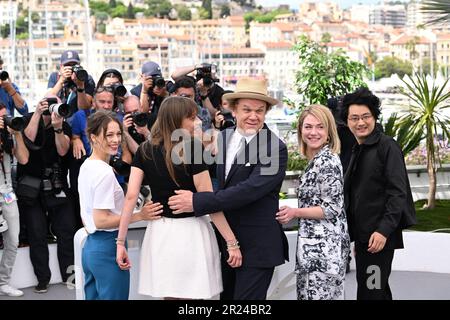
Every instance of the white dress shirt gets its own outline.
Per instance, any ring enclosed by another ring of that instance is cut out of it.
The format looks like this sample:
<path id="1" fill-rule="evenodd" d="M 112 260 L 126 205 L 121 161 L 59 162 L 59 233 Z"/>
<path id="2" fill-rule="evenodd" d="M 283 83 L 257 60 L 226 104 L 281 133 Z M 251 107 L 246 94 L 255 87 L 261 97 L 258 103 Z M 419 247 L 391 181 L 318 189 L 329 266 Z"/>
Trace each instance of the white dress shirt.
<path id="1" fill-rule="evenodd" d="M 242 145 L 244 140 L 243 139 L 244 137 L 247 144 L 257 135 L 255 134 L 247 136 L 244 136 L 237 130 L 236 129 L 230 139 L 229 144 L 228 142 L 226 151 L 225 170 L 225 179 L 227 179 L 228 174 L 235 159 L 239 150 L 243 147 Z"/>

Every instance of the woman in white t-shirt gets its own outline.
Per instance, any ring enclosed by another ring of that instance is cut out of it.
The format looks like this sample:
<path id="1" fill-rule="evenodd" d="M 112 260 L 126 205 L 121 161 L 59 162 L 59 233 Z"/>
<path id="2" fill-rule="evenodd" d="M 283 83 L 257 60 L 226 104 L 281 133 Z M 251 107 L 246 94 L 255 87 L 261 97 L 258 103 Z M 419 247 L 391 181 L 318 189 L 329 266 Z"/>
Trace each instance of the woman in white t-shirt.
<path id="1" fill-rule="evenodd" d="M 85 299 L 90 300 L 128 300 L 129 288 L 129 271 L 120 269 L 115 262 L 117 230 L 120 220 L 120 215 L 124 201 L 124 195 L 122 189 L 116 179 L 112 168 L 109 164 L 109 158 L 117 153 L 121 143 L 122 127 L 114 113 L 107 111 L 99 111 L 88 117 L 87 132 L 92 148 L 92 154 L 81 166 L 78 181 L 78 188 L 80 197 L 81 217 L 84 225 L 89 234 L 82 251 L 82 265 L 85 277 Z M 132 216 L 132 221 L 149 220 L 162 212 L 159 203 L 154 204 L 150 202 L 145 205 L 142 210 Z"/>

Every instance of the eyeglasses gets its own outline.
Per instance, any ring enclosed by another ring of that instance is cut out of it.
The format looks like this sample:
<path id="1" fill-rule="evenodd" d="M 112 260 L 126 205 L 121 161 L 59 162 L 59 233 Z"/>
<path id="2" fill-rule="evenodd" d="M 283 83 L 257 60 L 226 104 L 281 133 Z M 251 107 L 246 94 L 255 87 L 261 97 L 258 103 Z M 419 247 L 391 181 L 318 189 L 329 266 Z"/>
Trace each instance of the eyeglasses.
<path id="1" fill-rule="evenodd" d="M 103 86 L 96 88 L 95 93 L 95 94 L 105 92 L 105 91 L 108 92 L 114 93 L 114 91 L 113 87 L 107 86 Z"/>
<path id="2" fill-rule="evenodd" d="M 372 118 L 373 116 L 370 114 L 364 114 L 360 116 L 354 115 L 353 115 L 347 119 L 350 121 L 356 123 L 360 120 L 363 120 L 365 122 Z"/>

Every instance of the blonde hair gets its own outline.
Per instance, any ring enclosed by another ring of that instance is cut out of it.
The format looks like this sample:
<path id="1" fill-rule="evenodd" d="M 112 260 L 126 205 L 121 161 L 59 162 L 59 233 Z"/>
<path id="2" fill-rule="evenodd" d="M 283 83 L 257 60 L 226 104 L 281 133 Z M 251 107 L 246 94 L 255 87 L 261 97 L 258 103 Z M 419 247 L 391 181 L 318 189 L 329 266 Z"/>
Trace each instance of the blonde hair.
<path id="1" fill-rule="evenodd" d="M 304 109 L 301 113 L 299 117 L 297 130 L 297 134 L 300 152 L 303 156 L 306 156 L 306 144 L 302 138 L 302 129 L 305 118 L 309 115 L 311 115 L 318 119 L 324 126 L 327 131 L 327 143 L 331 151 L 336 154 L 339 154 L 341 145 L 337 131 L 335 120 L 330 110 L 326 107 L 322 105 L 310 105 Z"/>

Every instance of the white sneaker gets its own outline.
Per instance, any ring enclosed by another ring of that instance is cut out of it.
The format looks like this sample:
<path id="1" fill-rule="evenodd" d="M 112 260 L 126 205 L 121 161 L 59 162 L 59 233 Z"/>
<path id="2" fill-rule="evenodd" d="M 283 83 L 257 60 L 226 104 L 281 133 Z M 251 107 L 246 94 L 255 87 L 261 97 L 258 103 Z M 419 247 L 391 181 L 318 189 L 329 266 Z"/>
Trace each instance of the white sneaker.
<path id="1" fill-rule="evenodd" d="M 0 286 L 0 295 L 7 295 L 11 297 L 19 297 L 24 295 L 23 291 L 17 289 L 7 284 L 5 285 Z"/>

